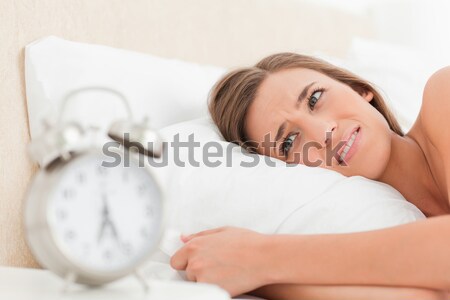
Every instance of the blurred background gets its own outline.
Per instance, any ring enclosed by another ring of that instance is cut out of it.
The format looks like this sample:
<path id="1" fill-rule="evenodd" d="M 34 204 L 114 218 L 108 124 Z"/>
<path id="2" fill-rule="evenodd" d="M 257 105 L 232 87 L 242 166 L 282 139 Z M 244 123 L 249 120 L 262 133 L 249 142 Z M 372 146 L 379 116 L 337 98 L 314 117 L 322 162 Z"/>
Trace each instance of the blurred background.
<path id="1" fill-rule="evenodd" d="M 343 0 L 339 1 L 333 0 L 311 0 L 310 2 L 321 5 L 325 7 L 335 8 L 366 19 L 370 21 L 375 39 L 391 43 L 413 48 L 426 54 L 447 64 L 449 63 L 450 53 L 450 1 L 442 0 L 433 0 L 429 1 L 421 0 Z"/>

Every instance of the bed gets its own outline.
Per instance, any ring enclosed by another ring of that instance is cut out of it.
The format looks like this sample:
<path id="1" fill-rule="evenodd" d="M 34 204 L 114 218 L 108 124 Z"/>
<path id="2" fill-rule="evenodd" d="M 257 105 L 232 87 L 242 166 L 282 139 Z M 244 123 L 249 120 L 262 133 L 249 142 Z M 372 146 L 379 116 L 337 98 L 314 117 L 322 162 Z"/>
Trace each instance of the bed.
<path id="1" fill-rule="evenodd" d="M 422 88 L 427 78 L 437 67 L 429 62 L 428 58 L 408 48 L 376 41 L 376 29 L 368 19 L 337 9 L 304 0 L 273 1 L 269 0 L 196 0 L 187 2 L 179 0 L 138 0 L 131 2 L 98 0 L 94 1 L 17 1 L 7 0 L 0 3 L 0 34 L 6 42 L 0 51 L 0 71 L 2 103 L 0 113 L 0 123 L 3 130 L 0 143 L 0 265 L 27 268 L 42 268 L 28 248 L 24 234 L 23 209 L 27 187 L 39 167 L 29 159 L 27 149 L 29 141 L 43 132 L 41 117 L 56 105 L 53 101 L 69 90 L 87 84 L 102 84 L 120 90 L 138 101 L 133 110 L 139 119 L 148 111 L 153 111 L 152 125 L 159 129 L 165 140 L 171 140 L 177 133 L 185 137 L 192 132 L 197 133 L 202 143 L 214 140 L 226 147 L 208 119 L 205 102 L 210 86 L 228 69 L 253 64 L 262 57 L 275 52 L 290 51 L 315 55 L 347 68 L 368 79 L 380 89 L 406 131 L 411 125 L 420 107 Z M 423 214 L 393 189 L 358 177 L 346 178 L 316 170 L 303 177 L 294 170 L 269 170 L 263 167 L 250 170 L 219 168 L 213 170 L 172 167 L 158 175 L 166 190 L 175 190 L 169 194 L 170 229 L 145 272 L 148 278 L 183 280 L 183 274 L 176 272 L 167 265 L 170 257 L 180 245 L 179 234 L 225 225 L 239 226 L 266 233 L 324 233 L 359 231 L 391 226 L 424 218 Z M 301 182 L 310 189 L 308 198 L 296 199 L 295 184 L 280 191 L 280 184 L 274 181 L 275 176 Z M 325 182 L 320 193 L 313 188 L 318 180 Z M 210 187 L 198 194 L 198 185 Z M 259 178 L 257 184 L 248 178 Z M 167 178 L 171 178 L 178 183 L 174 185 Z M 148 89 L 153 83 L 158 89 Z M 156 104 L 159 98 L 165 105 Z M 238 163 L 241 158 L 235 153 Z"/>

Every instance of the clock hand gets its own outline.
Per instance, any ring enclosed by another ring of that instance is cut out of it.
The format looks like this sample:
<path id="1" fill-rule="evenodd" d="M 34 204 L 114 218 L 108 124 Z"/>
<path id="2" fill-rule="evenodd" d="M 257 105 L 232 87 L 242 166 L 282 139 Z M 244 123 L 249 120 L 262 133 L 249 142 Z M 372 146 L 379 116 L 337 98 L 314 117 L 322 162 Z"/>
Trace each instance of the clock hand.
<path id="1" fill-rule="evenodd" d="M 99 242 L 103 235 L 103 233 L 107 225 L 110 227 L 113 236 L 116 241 L 119 245 L 121 245 L 118 233 L 116 227 L 109 216 L 110 216 L 109 210 L 107 202 L 107 198 L 105 194 L 102 194 L 103 205 L 102 214 L 103 220 L 101 229 L 98 241 Z"/>
<path id="2" fill-rule="evenodd" d="M 103 208 L 102 215 L 103 215 L 105 219 L 109 219 L 109 211 L 107 203 L 107 198 L 105 194 L 102 195 L 103 204 Z"/>
<path id="3" fill-rule="evenodd" d="M 100 243 L 100 242 L 103 237 L 104 233 L 107 223 L 107 221 L 106 223 L 104 219 L 103 222 L 102 222 L 100 230 L 98 235 L 97 242 Z"/>
<path id="4" fill-rule="evenodd" d="M 118 233 L 116 229 L 116 227 L 112 221 L 110 219 L 108 223 L 109 224 L 113 235 L 115 239 L 119 246 L 120 245 L 121 245 Z"/>
<path id="5" fill-rule="evenodd" d="M 106 199 L 106 195 L 104 194 L 102 194 L 103 205 L 101 214 L 102 216 L 102 222 L 100 230 L 98 236 L 97 242 L 99 243 L 102 238 L 103 238 L 104 232 L 105 229 L 108 222 L 108 213 L 109 215 Z"/>

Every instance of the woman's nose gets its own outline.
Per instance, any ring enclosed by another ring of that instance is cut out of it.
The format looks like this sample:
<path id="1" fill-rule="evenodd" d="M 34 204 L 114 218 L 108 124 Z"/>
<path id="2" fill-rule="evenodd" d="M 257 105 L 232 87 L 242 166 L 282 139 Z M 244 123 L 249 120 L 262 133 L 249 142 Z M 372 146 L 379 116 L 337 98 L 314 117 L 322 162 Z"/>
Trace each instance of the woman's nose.
<path id="1" fill-rule="evenodd" d="M 305 126 L 304 130 L 305 142 L 311 141 L 310 142 L 318 143 L 319 148 L 325 147 L 332 143 L 333 138 L 332 136 L 334 132 L 337 127 L 336 123 L 334 121 L 326 120 L 315 118 L 311 118 Z"/>

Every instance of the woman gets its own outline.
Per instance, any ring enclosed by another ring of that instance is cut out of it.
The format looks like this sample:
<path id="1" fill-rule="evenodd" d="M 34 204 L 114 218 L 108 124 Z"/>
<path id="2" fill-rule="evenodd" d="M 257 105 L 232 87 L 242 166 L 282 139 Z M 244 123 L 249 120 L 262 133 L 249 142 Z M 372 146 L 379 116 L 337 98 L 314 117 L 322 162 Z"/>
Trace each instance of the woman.
<path id="1" fill-rule="evenodd" d="M 339 172 L 347 176 L 359 175 L 389 184 L 398 190 L 430 219 L 391 228 L 359 233 L 316 235 L 264 235 L 239 228 L 220 228 L 202 232 L 181 238 L 186 244 L 171 259 L 172 268 L 185 271 L 190 280 L 219 284 L 233 295 L 251 291 L 260 296 L 281 299 L 373 299 L 407 299 L 442 298 L 450 287 L 450 218 L 449 194 L 450 186 L 450 136 L 446 131 L 450 124 L 450 67 L 444 68 L 432 75 L 425 86 L 421 111 L 411 130 L 405 136 L 380 95 L 368 82 L 349 72 L 314 58 L 291 53 L 282 53 L 266 57 L 254 67 L 237 70 L 225 76 L 213 89 L 209 105 L 211 115 L 225 139 L 239 144 L 250 151 L 278 158 L 287 162 L 318 166 Z"/>

